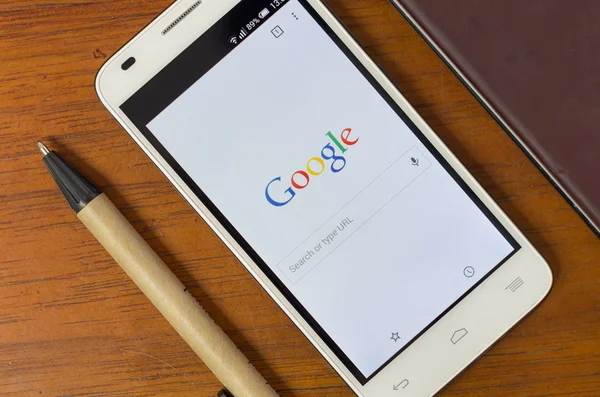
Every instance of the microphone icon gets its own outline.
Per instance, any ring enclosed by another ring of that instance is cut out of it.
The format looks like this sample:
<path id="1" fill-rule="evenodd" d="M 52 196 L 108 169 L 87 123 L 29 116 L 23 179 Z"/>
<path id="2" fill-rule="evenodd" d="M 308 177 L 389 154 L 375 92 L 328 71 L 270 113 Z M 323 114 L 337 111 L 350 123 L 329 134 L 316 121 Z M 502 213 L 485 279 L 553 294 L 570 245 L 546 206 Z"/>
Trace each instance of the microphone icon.
<path id="1" fill-rule="evenodd" d="M 419 160 L 413 157 L 412 156 L 411 161 L 412 165 L 415 166 L 419 166 Z"/>

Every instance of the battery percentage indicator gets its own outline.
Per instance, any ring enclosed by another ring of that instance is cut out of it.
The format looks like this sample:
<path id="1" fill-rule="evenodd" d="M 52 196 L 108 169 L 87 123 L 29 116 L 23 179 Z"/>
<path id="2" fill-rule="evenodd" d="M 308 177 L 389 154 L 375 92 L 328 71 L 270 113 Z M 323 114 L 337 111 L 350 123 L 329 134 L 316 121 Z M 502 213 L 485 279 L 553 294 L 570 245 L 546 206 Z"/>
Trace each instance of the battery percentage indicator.
<path id="1" fill-rule="evenodd" d="M 258 15 L 260 19 L 264 19 L 266 17 L 270 14 L 270 11 L 266 8 L 264 8 Z"/>
<path id="2" fill-rule="evenodd" d="M 253 18 L 246 26 L 247 30 L 250 31 L 251 31 L 259 25 L 261 21 L 259 18 Z"/>

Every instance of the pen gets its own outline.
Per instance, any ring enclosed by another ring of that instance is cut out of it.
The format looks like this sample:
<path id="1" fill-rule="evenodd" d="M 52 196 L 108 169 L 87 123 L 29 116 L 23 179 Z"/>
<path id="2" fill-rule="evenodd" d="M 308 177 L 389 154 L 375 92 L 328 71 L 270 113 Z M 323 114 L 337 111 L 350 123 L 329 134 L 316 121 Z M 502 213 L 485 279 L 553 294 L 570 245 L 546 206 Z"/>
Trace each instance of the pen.
<path id="1" fill-rule="evenodd" d="M 53 151 L 39 141 L 37 145 L 44 156 L 43 160 L 71 207 L 81 221 L 122 268 L 227 389 L 236 397 L 271 397 L 278 396 L 275 392 L 224 332 L 210 317 L 174 274 L 151 248 L 114 205 L 96 186 Z M 218 396 L 228 396 L 227 392 L 222 390 Z"/>

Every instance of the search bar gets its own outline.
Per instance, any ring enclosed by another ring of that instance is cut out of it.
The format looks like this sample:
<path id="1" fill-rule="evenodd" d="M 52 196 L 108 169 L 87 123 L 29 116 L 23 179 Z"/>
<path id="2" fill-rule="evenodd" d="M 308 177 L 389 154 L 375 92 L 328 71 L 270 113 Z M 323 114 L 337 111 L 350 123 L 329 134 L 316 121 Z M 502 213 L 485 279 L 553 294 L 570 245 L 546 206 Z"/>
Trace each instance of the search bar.
<path id="1" fill-rule="evenodd" d="M 366 186 L 321 226 L 309 236 L 277 265 L 290 281 L 295 284 L 315 268 L 351 236 L 369 221 L 398 196 L 414 181 L 432 166 L 429 161 L 415 145 L 396 160 L 377 177 Z"/>

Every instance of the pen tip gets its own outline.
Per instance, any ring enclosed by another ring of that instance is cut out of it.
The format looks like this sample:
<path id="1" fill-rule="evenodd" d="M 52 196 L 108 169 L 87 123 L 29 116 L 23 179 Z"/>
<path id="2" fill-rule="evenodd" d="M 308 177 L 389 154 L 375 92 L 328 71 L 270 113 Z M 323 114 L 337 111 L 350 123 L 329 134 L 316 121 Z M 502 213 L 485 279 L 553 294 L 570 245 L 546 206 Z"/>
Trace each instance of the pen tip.
<path id="1" fill-rule="evenodd" d="M 44 156 L 45 156 L 51 152 L 48 149 L 42 142 L 38 141 L 37 144 L 38 147 Z"/>

